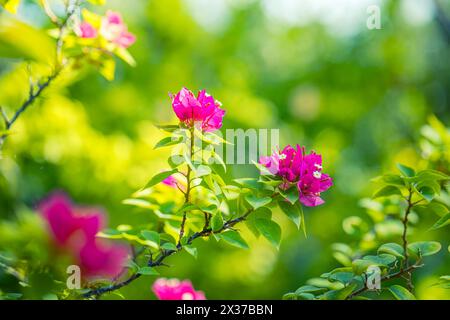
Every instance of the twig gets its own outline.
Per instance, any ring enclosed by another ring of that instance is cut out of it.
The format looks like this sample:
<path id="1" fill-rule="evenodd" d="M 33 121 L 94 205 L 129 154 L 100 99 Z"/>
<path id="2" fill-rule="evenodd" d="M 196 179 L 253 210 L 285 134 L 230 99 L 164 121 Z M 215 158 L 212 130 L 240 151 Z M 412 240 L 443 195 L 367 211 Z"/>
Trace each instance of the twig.
<path id="1" fill-rule="evenodd" d="M 67 11 L 67 15 L 63 21 L 59 22 L 51 10 L 46 1 L 43 1 L 45 11 L 51 21 L 59 26 L 59 33 L 56 45 L 56 66 L 54 72 L 41 83 L 37 83 L 37 91 L 34 84 L 30 77 L 29 93 L 28 97 L 14 114 L 11 119 L 8 119 L 3 109 L 0 110 L 5 124 L 5 132 L 0 135 L 0 152 L 8 135 L 8 131 L 16 121 L 28 107 L 32 105 L 36 100 L 51 83 L 60 73 L 65 66 L 65 62 L 60 59 L 63 46 L 63 36 L 69 21 L 76 11 L 80 4 L 80 0 L 76 0 L 71 7 L 68 7 Z"/>
<path id="2" fill-rule="evenodd" d="M 250 213 L 254 210 L 250 209 L 243 215 L 237 218 L 228 221 L 224 223 L 223 227 L 218 230 L 213 232 L 211 228 L 205 228 L 202 230 L 191 235 L 186 241 L 186 245 L 190 245 L 194 240 L 199 238 L 208 236 L 214 233 L 220 233 L 226 230 L 230 229 L 236 224 L 240 222 L 245 220 Z M 104 287 L 90 290 L 82 295 L 83 298 L 98 297 L 105 293 L 114 291 L 119 289 L 127 285 L 137 279 L 142 275 L 139 273 L 135 273 L 125 280 L 121 282 Z M 152 267 L 156 267 L 165 265 L 164 262 L 165 259 L 173 254 L 182 250 L 181 244 L 179 248 L 177 245 L 177 250 L 162 250 L 161 254 L 159 255 L 158 259 L 154 260 L 150 258 L 146 266 Z"/>
<path id="3" fill-rule="evenodd" d="M 407 269 L 408 269 L 409 265 L 408 242 L 407 235 L 408 221 L 408 217 L 411 211 L 411 208 L 415 205 L 411 202 L 412 196 L 412 191 L 410 187 L 408 190 L 407 207 L 405 211 L 405 214 L 402 222 L 403 224 L 403 231 L 402 238 L 404 255 L 405 257 L 404 262 L 401 268 L 401 271 Z M 406 275 L 407 285 L 409 290 L 411 291 L 415 288 L 414 287 L 412 283 L 412 277 L 410 272 L 409 271 Z"/>
<path id="4" fill-rule="evenodd" d="M 410 266 L 395 273 L 386 276 L 381 278 L 380 282 L 385 282 L 390 280 L 404 276 L 405 274 L 409 274 L 416 269 L 420 268 L 424 265 L 422 264 L 415 264 Z M 369 290 L 369 289 L 365 283 L 364 287 L 361 288 L 355 291 L 346 298 L 348 300 Z"/>

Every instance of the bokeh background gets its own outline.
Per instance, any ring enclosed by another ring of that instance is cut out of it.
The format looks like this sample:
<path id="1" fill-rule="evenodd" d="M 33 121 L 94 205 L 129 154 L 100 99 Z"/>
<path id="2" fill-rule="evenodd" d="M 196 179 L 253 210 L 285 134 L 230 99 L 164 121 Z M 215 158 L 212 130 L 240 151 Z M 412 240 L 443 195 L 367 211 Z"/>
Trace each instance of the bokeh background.
<path id="1" fill-rule="evenodd" d="M 365 210 L 359 206 L 359 199 L 370 196 L 374 190 L 370 178 L 394 169 L 396 161 L 416 167 L 420 164 L 420 129 L 433 114 L 446 125 L 450 117 L 450 36 L 441 15 L 450 16 L 449 1 L 440 1 L 440 12 L 432 0 L 262 0 L 200 0 L 130 1 L 108 0 L 107 7 L 120 11 L 138 40 L 130 49 L 138 64 L 133 68 L 118 62 L 115 81 L 109 83 L 94 71 L 84 71 L 76 77 L 57 82 L 17 123 L 6 144 L 0 167 L 0 219 L 14 219 L 17 212 L 33 206 L 54 189 L 65 190 L 79 203 L 100 205 L 109 213 L 109 226 L 142 222 L 148 213 L 124 205 L 120 202 L 145 184 L 149 178 L 167 166 L 165 161 L 168 151 L 153 150 L 153 145 L 164 135 L 153 126 L 158 123 L 176 123 L 167 92 L 176 92 L 183 86 L 196 90 L 204 88 L 222 102 L 227 112 L 223 128 L 279 128 L 282 144 L 303 144 L 324 155 L 324 172 L 331 174 L 335 181 L 334 187 L 324 195 L 326 205 L 306 211 L 307 238 L 280 214 L 275 219 L 282 225 L 283 237 L 279 252 L 264 239 L 256 239 L 243 227 L 243 234 L 251 246 L 251 250 L 239 250 L 222 243 L 200 241 L 197 261 L 184 252 L 167 260 L 172 267 L 161 270 L 163 276 L 191 279 L 195 287 L 206 292 L 207 298 L 238 299 L 279 299 L 284 293 L 294 290 L 307 280 L 340 265 L 332 257 L 331 243 L 350 241 L 341 228 L 343 218 L 353 215 L 365 217 Z M 28 76 L 15 60 L 0 58 L 0 104 L 12 112 L 27 95 Z M 417 297 L 422 298 L 450 298 L 448 291 L 431 286 L 441 274 L 448 272 L 450 265 L 448 252 L 442 252 L 428 261 L 428 267 L 417 272 Z M 48 21 L 35 3 L 24 1 L 19 10 L 19 18 L 39 28 L 48 27 Z M 150 289 L 154 277 L 144 277 L 120 291 L 128 298 L 155 298 Z M 382 30 L 367 30 L 367 6 L 377 4 L 381 7 Z M 229 168 L 228 177 L 256 176 L 256 170 L 250 166 L 236 165 Z M 450 243 L 448 228 L 430 234 L 422 233 L 421 237 L 440 240 L 446 249 Z M 36 41 L 30 49 L 33 54 L 45 56 L 48 46 Z M 423 220 L 424 230 L 431 226 L 436 217 Z"/>

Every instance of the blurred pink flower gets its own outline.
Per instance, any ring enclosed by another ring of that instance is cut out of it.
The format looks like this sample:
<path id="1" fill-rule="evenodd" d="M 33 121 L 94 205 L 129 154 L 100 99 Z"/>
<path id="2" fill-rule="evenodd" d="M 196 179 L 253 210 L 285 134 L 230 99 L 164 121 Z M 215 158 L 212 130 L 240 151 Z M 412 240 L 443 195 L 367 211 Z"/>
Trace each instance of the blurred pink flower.
<path id="1" fill-rule="evenodd" d="M 181 122 L 185 123 L 188 127 L 196 126 L 203 131 L 209 132 L 217 130 L 221 128 L 224 115 L 226 110 L 220 109 L 221 103 L 213 98 L 211 95 L 207 94 L 205 90 L 199 91 L 197 98 L 190 90 L 183 88 L 175 95 L 171 94 L 173 110 Z"/>
<path id="2" fill-rule="evenodd" d="M 178 182 L 177 184 L 177 179 L 172 176 L 170 176 L 168 177 L 162 181 L 162 183 L 168 186 L 175 188 L 177 188 Z"/>
<path id="3" fill-rule="evenodd" d="M 324 200 L 320 197 L 321 193 L 327 190 L 333 185 L 331 177 L 326 174 L 322 173 L 322 157 L 314 152 L 306 155 L 305 148 L 298 145 L 295 148 L 289 145 L 280 152 L 268 157 L 267 156 L 261 157 L 259 162 L 266 167 L 273 174 L 282 178 L 283 180 L 279 187 L 286 190 L 295 184 L 299 192 L 299 201 L 306 206 L 317 206 L 323 204 Z"/>
<path id="4" fill-rule="evenodd" d="M 83 272 L 83 276 L 87 278 L 98 277 L 112 278 L 118 275 L 122 270 L 128 255 L 128 250 L 120 245 L 112 245 L 107 242 L 96 239 L 96 235 L 104 226 L 104 214 L 97 209 L 91 208 L 83 208 L 74 206 L 71 201 L 64 193 L 58 192 L 52 194 L 38 205 L 38 210 L 47 223 L 51 235 L 58 249 L 66 252 L 72 256 Z"/>
<path id="5" fill-rule="evenodd" d="M 188 280 L 180 281 L 177 279 L 171 279 L 159 278 L 153 283 L 152 289 L 155 294 L 159 300 L 206 300 L 204 293 L 201 291 L 196 291 L 193 287 L 192 283 Z"/>
<path id="6" fill-rule="evenodd" d="M 90 23 L 86 22 L 82 22 L 79 26 L 79 33 L 80 37 L 85 38 L 93 38 L 97 37 L 97 31 Z"/>
<path id="7" fill-rule="evenodd" d="M 104 38 L 116 44 L 121 47 L 126 48 L 130 46 L 136 41 L 136 37 L 131 33 L 127 30 L 127 27 L 119 13 L 109 10 L 108 10 L 105 17 L 103 18 L 101 27 L 100 32 Z"/>

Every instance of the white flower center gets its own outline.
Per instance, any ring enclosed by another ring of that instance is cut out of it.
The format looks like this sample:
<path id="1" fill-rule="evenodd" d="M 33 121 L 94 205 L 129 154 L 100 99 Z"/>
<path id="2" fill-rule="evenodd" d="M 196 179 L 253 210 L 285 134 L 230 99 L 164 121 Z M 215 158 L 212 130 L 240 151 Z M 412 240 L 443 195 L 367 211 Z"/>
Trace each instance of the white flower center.
<path id="1" fill-rule="evenodd" d="M 314 167 L 320 170 L 322 169 L 322 166 L 321 165 L 316 163 L 315 165 L 314 163 Z"/>
<path id="2" fill-rule="evenodd" d="M 287 155 L 286 157 L 286 154 L 280 154 L 279 157 L 279 159 L 283 160 L 286 159 Z"/>
<path id="3" fill-rule="evenodd" d="M 320 179 L 322 174 L 318 171 L 314 171 L 313 174 L 314 177 L 318 179 Z"/>

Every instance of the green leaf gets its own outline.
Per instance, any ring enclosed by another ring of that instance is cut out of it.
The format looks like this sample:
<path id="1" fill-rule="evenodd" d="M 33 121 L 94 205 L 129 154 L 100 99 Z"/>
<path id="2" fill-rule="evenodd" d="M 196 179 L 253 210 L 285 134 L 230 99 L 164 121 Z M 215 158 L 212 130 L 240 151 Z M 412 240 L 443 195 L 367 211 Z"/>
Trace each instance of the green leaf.
<path id="1" fill-rule="evenodd" d="M 191 255 L 196 259 L 197 259 L 198 253 L 198 251 L 196 247 L 193 247 L 191 246 L 186 245 L 182 247 L 187 251 L 185 252 L 187 252 Z"/>
<path id="2" fill-rule="evenodd" d="M 372 198 L 387 197 L 387 196 L 398 195 L 402 195 L 401 191 L 395 186 L 389 185 L 382 188 L 376 192 L 375 193 Z"/>
<path id="3" fill-rule="evenodd" d="M 317 287 L 312 285 L 305 285 L 299 288 L 295 291 L 295 294 L 310 293 L 319 293 L 323 292 L 327 290 L 326 288 Z"/>
<path id="4" fill-rule="evenodd" d="M 404 259 L 404 251 L 402 246 L 396 243 L 388 243 L 381 245 L 378 249 L 378 254 L 385 253 Z"/>
<path id="5" fill-rule="evenodd" d="M 142 233 L 141 234 L 148 244 L 153 247 L 158 248 L 160 243 L 160 234 L 154 231 L 144 230 L 140 232 Z"/>
<path id="6" fill-rule="evenodd" d="M 374 265 L 381 266 L 388 266 L 394 262 L 396 261 L 396 259 L 394 255 L 388 254 L 382 253 L 384 254 L 376 255 L 372 255 L 364 256 L 362 260 L 369 261 Z"/>
<path id="7" fill-rule="evenodd" d="M 264 206 L 268 204 L 272 201 L 272 198 L 270 197 L 259 197 L 255 195 L 251 194 L 249 196 L 248 194 L 245 198 L 250 205 L 255 209 L 257 209 Z"/>
<path id="8" fill-rule="evenodd" d="M 114 80 L 115 68 L 115 60 L 112 58 L 107 58 L 102 60 L 100 65 L 98 67 L 100 73 L 106 80 L 110 81 Z"/>
<path id="9" fill-rule="evenodd" d="M 407 166 L 401 164 L 397 164 L 397 166 L 400 171 L 404 176 L 409 177 L 414 177 L 415 175 L 415 170 Z"/>
<path id="10" fill-rule="evenodd" d="M 279 225 L 275 222 L 271 220 L 267 219 L 257 218 L 255 222 L 255 225 L 259 232 L 276 247 L 279 248 L 279 246 L 281 239 L 281 229 Z"/>
<path id="11" fill-rule="evenodd" d="M 152 209 L 154 206 L 153 204 L 148 201 L 141 199 L 126 199 L 122 201 L 123 204 L 135 206 L 142 208 L 148 209 Z"/>
<path id="12" fill-rule="evenodd" d="M 431 202 L 435 196 L 435 193 L 433 189 L 425 186 L 425 187 L 420 188 L 418 191 L 419 195 L 423 197 L 426 201 Z"/>
<path id="13" fill-rule="evenodd" d="M 178 125 L 156 125 L 157 128 L 164 131 L 171 133 L 180 129 L 180 126 Z"/>
<path id="14" fill-rule="evenodd" d="M 145 187 L 145 188 L 149 188 L 161 182 L 173 174 L 177 173 L 178 171 L 177 169 L 173 169 L 173 170 L 166 171 L 159 173 L 152 177 Z"/>
<path id="15" fill-rule="evenodd" d="M 290 220 L 294 222 L 298 229 L 300 229 L 301 223 L 301 211 L 300 213 L 301 206 L 295 205 L 290 204 L 288 201 L 279 201 L 278 204 L 280 208 L 287 216 Z"/>
<path id="16" fill-rule="evenodd" d="M 214 232 L 220 230 L 223 226 L 223 221 L 222 214 L 219 212 L 218 212 L 212 217 L 211 222 L 211 227 L 213 231 Z"/>
<path id="17" fill-rule="evenodd" d="M 170 136 L 162 139 L 154 146 L 154 149 L 157 149 L 163 147 L 175 145 L 181 143 L 183 140 L 182 136 L 175 139 L 172 139 L 174 138 Z"/>
<path id="18" fill-rule="evenodd" d="M 412 256 L 416 258 L 420 258 L 420 257 L 433 255 L 439 252 L 441 248 L 441 244 L 439 242 L 433 241 L 423 241 L 419 242 L 415 242 L 408 245 L 408 250 Z"/>
<path id="19" fill-rule="evenodd" d="M 211 174 L 211 168 L 205 165 L 200 165 L 196 168 L 195 169 L 195 177 L 197 178 Z"/>
<path id="20" fill-rule="evenodd" d="M 154 268 L 147 266 L 143 267 L 140 267 L 138 271 L 139 274 L 146 275 L 159 275 L 159 274 Z"/>
<path id="21" fill-rule="evenodd" d="M 289 203 L 294 204 L 299 198 L 299 193 L 297 188 L 296 187 L 292 187 L 286 192 L 280 191 L 281 196 L 286 199 Z"/>
<path id="22" fill-rule="evenodd" d="M 175 244 L 171 242 L 165 242 L 165 243 L 161 245 L 161 248 L 165 250 L 172 251 L 177 251 L 177 248 Z"/>
<path id="23" fill-rule="evenodd" d="M 217 236 L 225 241 L 230 244 L 239 248 L 247 249 L 249 248 L 247 243 L 246 242 L 237 231 L 231 230 L 218 234 L 217 235 Z"/>
<path id="24" fill-rule="evenodd" d="M 388 185 L 405 186 L 405 183 L 403 179 L 400 175 L 392 174 L 387 174 L 383 175 L 373 179 L 374 182 L 380 182 L 384 183 Z"/>
<path id="25" fill-rule="evenodd" d="M 450 213 L 447 213 L 447 214 L 439 219 L 431 228 L 431 230 L 435 230 L 443 227 L 449 224 L 450 224 Z"/>
<path id="26" fill-rule="evenodd" d="M 389 287 L 389 290 L 392 294 L 397 300 L 416 300 L 415 296 L 405 288 L 399 285 L 394 285 Z"/>
<path id="27" fill-rule="evenodd" d="M 357 287 L 357 283 L 355 282 L 354 282 L 341 289 L 337 290 L 332 290 L 325 293 L 321 296 L 321 300 L 345 300 L 353 291 Z"/>
<path id="28" fill-rule="evenodd" d="M 242 178 L 238 179 L 234 179 L 235 182 L 247 188 L 254 189 L 258 189 L 259 186 L 258 181 L 257 179 L 253 178 Z"/>
<path id="29" fill-rule="evenodd" d="M 447 175 L 441 172 L 440 171 L 427 169 L 427 170 L 420 171 L 417 175 L 417 180 L 429 180 L 427 179 L 436 180 L 449 180 L 450 178 L 450 176 Z"/>

